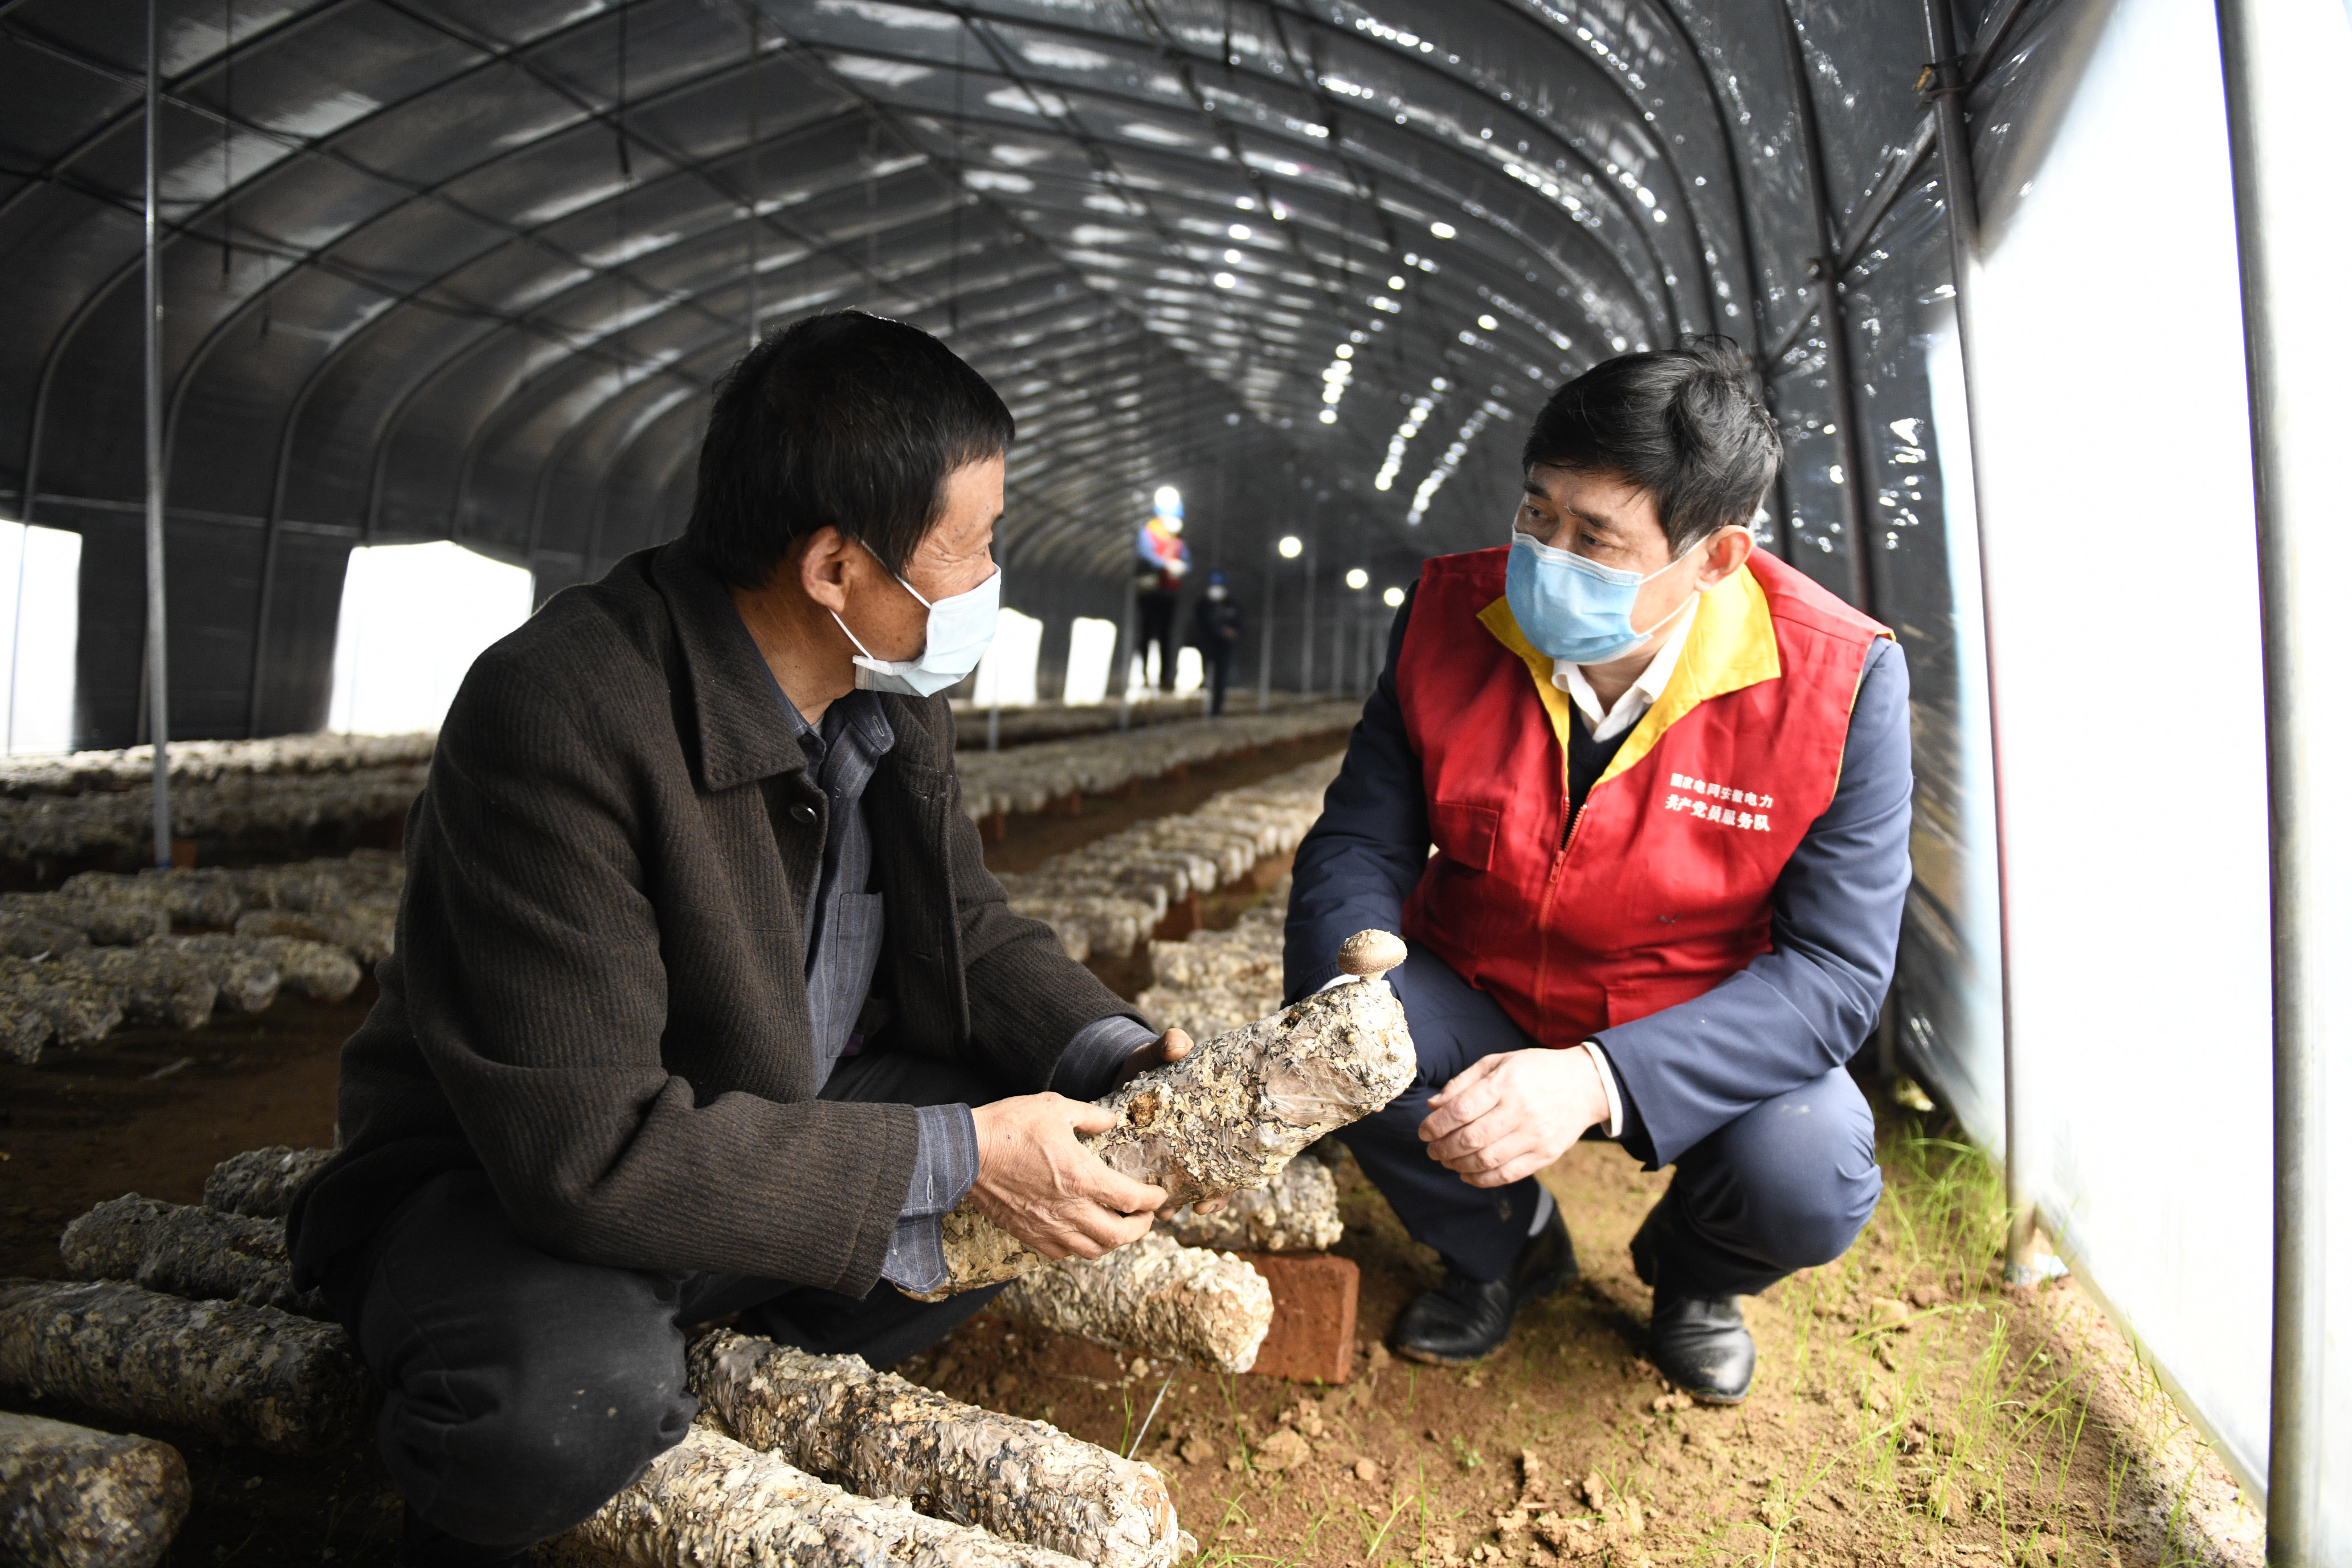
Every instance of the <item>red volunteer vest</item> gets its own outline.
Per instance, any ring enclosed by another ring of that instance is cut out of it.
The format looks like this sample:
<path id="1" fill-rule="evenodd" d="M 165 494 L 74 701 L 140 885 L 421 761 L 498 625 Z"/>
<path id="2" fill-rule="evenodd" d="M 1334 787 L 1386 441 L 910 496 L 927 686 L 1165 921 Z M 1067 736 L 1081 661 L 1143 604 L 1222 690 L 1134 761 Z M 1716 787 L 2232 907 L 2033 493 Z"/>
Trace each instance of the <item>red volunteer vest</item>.
<path id="1" fill-rule="evenodd" d="M 1403 721 L 1422 763 L 1434 855 L 1404 909 L 1404 931 L 1496 1001 L 1538 1043 L 1560 1047 L 1702 994 L 1770 949 L 1770 896 L 1782 868 L 1837 787 L 1850 715 L 1870 643 L 1889 632 L 1761 551 L 1738 574 L 1702 597 L 1672 678 L 1591 789 L 1571 836 L 1567 833 L 1570 697 L 1551 685 L 1552 661 L 1526 642 L 1504 598 L 1507 549 L 1495 548 L 1424 563 L 1396 676 Z"/>

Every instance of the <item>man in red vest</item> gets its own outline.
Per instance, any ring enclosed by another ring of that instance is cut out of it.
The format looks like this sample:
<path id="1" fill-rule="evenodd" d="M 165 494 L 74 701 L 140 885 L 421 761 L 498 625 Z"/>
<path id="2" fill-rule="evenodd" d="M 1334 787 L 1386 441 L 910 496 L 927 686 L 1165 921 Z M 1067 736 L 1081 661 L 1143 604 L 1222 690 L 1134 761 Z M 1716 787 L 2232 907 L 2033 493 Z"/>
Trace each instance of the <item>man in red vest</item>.
<path id="1" fill-rule="evenodd" d="M 1286 932 L 1286 988 L 1295 998 L 1331 982 L 1339 941 L 1370 926 L 1402 932 L 1411 955 L 1390 977 L 1412 1024 L 1422 1068 L 1412 1089 L 1342 1135 L 1416 1238 L 1444 1256 L 1445 1280 L 1408 1305 L 1391 1333 L 1400 1353 L 1439 1364 L 1475 1362 L 1504 1343 L 1517 1309 L 1577 1277 L 1567 1227 L 1534 1175 L 1591 1130 L 1675 1177 L 1632 1244 L 1636 1271 L 1654 1289 L 1650 1358 L 1696 1399 L 1737 1404 L 1751 1387 L 1755 1353 L 1737 1298 L 1843 1254 L 1872 1213 L 1880 1189 L 1870 1110 L 1843 1067 L 1872 1029 L 1891 976 L 1909 864 L 1910 768 L 1906 665 L 1889 633 L 1756 546 L 1748 526 L 1781 460 L 1779 437 L 1728 345 L 1703 342 L 1610 360 L 1559 390 L 1537 416 L 1523 450 L 1524 492 L 1506 546 L 1431 560 L 1394 619 L 1386 668 L 1297 865 Z"/>

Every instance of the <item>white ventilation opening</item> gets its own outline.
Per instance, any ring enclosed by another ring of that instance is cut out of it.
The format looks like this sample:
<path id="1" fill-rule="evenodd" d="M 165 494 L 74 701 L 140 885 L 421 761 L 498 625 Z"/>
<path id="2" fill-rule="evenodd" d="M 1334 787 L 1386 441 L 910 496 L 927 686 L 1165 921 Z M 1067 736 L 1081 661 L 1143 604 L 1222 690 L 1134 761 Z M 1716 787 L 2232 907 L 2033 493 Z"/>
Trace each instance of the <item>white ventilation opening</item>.
<path id="1" fill-rule="evenodd" d="M 74 531 L 0 522 L 0 609 L 10 629 L 0 647 L 0 692 L 5 692 L 5 742 L 8 754 L 67 752 L 72 749 L 81 537 Z"/>
<path id="2" fill-rule="evenodd" d="M 454 542 L 356 548 L 350 554 L 338 627 L 329 727 L 344 732 L 404 733 L 438 728 L 467 669 L 484 650 L 524 622 L 532 608 L 532 578 L 528 570 L 502 563 Z"/>
<path id="3" fill-rule="evenodd" d="M 1042 646 L 1044 622 L 1008 607 L 1000 607 L 995 636 L 978 668 L 972 700 L 978 705 L 1007 707 L 1033 705 L 1037 701 L 1037 669 Z"/>
<path id="4" fill-rule="evenodd" d="M 1069 651 L 1066 660 L 1063 700 L 1066 706 L 1097 705 L 1105 700 L 1118 637 L 1118 626 L 1106 619 L 1080 616 L 1072 621 Z"/>

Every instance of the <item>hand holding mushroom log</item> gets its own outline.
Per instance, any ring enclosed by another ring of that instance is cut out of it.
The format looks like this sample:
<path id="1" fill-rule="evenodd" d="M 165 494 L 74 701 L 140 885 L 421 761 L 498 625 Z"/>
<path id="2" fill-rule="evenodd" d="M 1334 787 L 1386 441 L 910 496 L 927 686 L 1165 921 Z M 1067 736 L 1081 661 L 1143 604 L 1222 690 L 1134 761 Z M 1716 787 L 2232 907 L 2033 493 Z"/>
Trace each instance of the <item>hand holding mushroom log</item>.
<path id="1" fill-rule="evenodd" d="M 1314 1140 L 1382 1107 L 1411 1081 L 1416 1060 L 1402 1011 L 1388 985 L 1341 984 L 1307 998 L 1285 1012 L 1218 1037 L 1173 1062 L 1139 1075 L 1100 1102 L 1095 1115 L 1066 1121 L 1113 1173 L 1159 1187 L 1150 1205 L 1195 1204 L 1269 1182 L 1288 1160 Z M 975 1184 L 974 1195 L 943 1218 L 940 1228 L 950 1277 L 942 1294 L 1017 1278 L 1043 1260 L 990 1212 L 999 1202 Z M 1386 933 L 1366 932 L 1350 939 L 1341 952 L 1342 967 L 1363 979 L 1376 978 L 1403 958 L 1403 943 Z M 1135 1239 L 1145 1226 L 1097 1223 L 1089 1237 L 1114 1237 L 1113 1246 Z"/>
<path id="2" fill-rule="evenodd" d="M 1111 1168 L 1080 1142 L 1079 1134 L 1102 1135 L 1119 1124 L 1115 1111 L 1048 1093 L 1009 1099 L 973 1109 L 979 1152 L 979 1169 L 966 1205 L 979 1212 L 984 1224 L 1013 1246 L 1040 1258 L 1097 1257 L 1142 1237 L 1167 1199 L 1161 1191 Z"/>

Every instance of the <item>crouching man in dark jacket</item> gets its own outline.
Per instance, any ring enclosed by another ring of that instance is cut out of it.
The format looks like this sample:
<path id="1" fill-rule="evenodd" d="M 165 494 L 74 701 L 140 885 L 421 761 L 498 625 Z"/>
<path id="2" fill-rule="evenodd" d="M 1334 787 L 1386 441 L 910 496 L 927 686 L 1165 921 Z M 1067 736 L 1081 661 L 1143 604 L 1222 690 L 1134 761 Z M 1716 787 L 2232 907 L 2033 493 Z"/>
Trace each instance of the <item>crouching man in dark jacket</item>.
<path id="1" fill-rule="evenodd" d="M 1749 1392 L 1755 1352 L 1737 1299 L 1844 1252 L 1880 1194 L 1870 1110 L 1843 1067 L 1871 1029 L 1891 978 L 1908 864 L 1911 779 L 1906 666 L 1888 632 L 1754 545 L 1748 528 L 1781 458 L 1778 436 L 1727 347 L 1704 343 L 1610 360 L 1559 390 L 1538 416 L 1523 447 L 1521 496 L 1505 543 L 1430 561 L 1395 618 L 1386 665 L 1317 826 L 1297 852 L 1285 953 L 1294 996 L 1328 982 L 1338 940 L 1366 926 L 1402 931 L 1411 953 L 1389 976 L 1412 1026 L 1422 1073 L 1404 1095 L 1340 1134 L 1413 1234 L 1445 1258 L 1444 1282 L 1410 1304 L 1391 1333 L 1400 1352 L 1436 1363 L 1476 1361 L 1504 1343 L 1518 1308 L 1576 1277 L 1568 1232 L 1535 1174 L 1595 1128 L 1675 1179 L 1633 1242 L 1636 1272 L 1654 1288 L 1651 1360 L 1696 1399 L 1736 1404 Z"/>
<path id="2" fill-rule="evenodd" d="M 601 582 L 564 592 L 476 662 L 450 711 L 406 837 L 408 879 L 380 999 L 341 1058 L 340 1153 L 300 1194 L 290 1226 L 299 1279 L 323 1288 L 384 1392 L 381 1449 L 408 1503 L 404 1563 L 501 1563 L 586 1517 L 685 1435 L 697 1405 L 685 1390 L 682 1328 L 729 1313 L 780 1341 L 887 1365 L 937 1341 L 986 1300 L 980 1291 L 926 1306 L 902 1295 L 945 1281 L 938 1219 L 965 1197 L 1045 1255 L 1093 1257 L 1139 1237 L 1166 1194 L 1108 1170 L 1076 1141 L 1112 1120 L 1085 1102 L 1190 1044 L 1155 1036 L 1037 922 L 1010 914 L 960 801 L 945 688 L 974 667 L 996 623 L 993 537 L 1013 419 L 985 382 L 933 338 L 898 323 L 849 311 L 806 320 L 753 350 L 719 390 L 685 538 L 627 558 Z"/>

